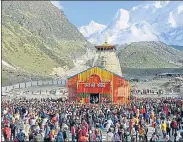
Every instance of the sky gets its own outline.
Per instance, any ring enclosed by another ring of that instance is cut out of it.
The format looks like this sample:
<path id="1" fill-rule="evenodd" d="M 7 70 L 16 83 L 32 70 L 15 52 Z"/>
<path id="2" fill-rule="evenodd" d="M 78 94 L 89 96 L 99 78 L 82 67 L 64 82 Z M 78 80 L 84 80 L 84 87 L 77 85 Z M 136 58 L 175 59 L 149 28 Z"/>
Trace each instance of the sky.
<path id="1" fill-rule="evenodd" d="M 117 11 L 117 10 L 122 8 L 126 10 L 129 10 L 135 6 L 137 6 L 144 3 L 147 3 L 147 1 L 52 1 L 53 4 L 64 11 L 64 13 L 70 22 L 79 28 L 79 27 L 84 26 L 89 24 L 89 22 L 93 20 L 94 21 L 101 24 L 107 25 L 114 17 Z"/>

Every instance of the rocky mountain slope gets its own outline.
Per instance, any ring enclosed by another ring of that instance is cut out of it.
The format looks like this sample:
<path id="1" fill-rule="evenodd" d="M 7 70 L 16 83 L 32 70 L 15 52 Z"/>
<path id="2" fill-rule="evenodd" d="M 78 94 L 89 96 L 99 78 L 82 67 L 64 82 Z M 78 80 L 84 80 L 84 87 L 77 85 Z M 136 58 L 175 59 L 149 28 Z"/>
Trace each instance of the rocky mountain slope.
<path id="1" fill-rule="evenodd" d="M 16 73 L 20 76 L 25 73 L 24 79 L 28 77 L 35 76 L 45 76 L 50 77 L 51 74 L 54 75 L 54 70 L 58 68 L 63 68 L 63 70 L 68 70 L 74 67 L 74 60 L 80 57 L 86 53 L 88 49 L 92 48 L 92 45 L 86 41 L 82 34 L 79 32 L 75 26 L 71 24 L 65 16 L 63 12 L 48 1 L 3 1 L 2 4 L 2 58 L 5 64 L 3 64 L 3 77 L 5 80 L 9 80 L 11 75 Z M 7 64 L 13 67 L 12 69 L 14 73 L 11 72 Z"/>
<path id="2" fill-rule="evenodd" d="M 183 52 L 181 52 L 161 42 L 155 42 L 151 41 L 153 42 L 135 42 L 128 45 L 127 45 L 118 51 L 118 55 L 120 63 L 122 68 L 124 67 L 129 68 L 171 68 L 182 67 L 183 65 L 181 61 L 183 60 Z"/>
<path id="3" fill-rule="evenodd" d="M 98 44 L 104 41 L 106 34 L 108 34 L 110 38 L 108 43 L 118 44 L 129 43 L 141 41 L 161 41 L 169 45 L 177 45 L 182 46 L 183 44 L 183 8 L 183 2 L 181 1 L 157 1 L 155 2 L 148 2 L 132 8 L 131 10 L 119 9 L 116 13 L 114 17 L 109 23 L 110 24 L 106 25 L 106 28 L 101 31 L 101 29 L 97 30 L 95 26 L 95 32 L 88 36 L 87 35 L 87 39 L 91 42 L 95 44 Z M 82 32 L 80 32 L 84 35 L 86 34 Z M 87 28 L 87 26 L 84 27 Z"/>

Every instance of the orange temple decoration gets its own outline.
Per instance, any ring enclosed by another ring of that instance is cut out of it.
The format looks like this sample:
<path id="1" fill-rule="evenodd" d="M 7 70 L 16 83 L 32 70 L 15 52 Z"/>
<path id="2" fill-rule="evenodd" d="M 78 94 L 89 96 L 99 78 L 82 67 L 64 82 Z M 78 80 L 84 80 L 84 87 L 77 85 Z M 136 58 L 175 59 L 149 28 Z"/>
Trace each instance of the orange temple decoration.
<path id="1" fill-rule="evenodd" d="M 130 84 L 128 80 L 123 77 L 117 75 L 111 72 L 101 68 L 97 67 L 94 67 L 68 78 L 67 83 L 68 90 L 69 96 L 69 101 L 73 102 L 74 101 L 79 102 L 77 101 L 81 101 L 83 103 L 89 103 L 89 97 L 81 98 L 78 97 L 78 94 L 82 93 L 87 94 L 98 94 L 101 96 L 100 99 L 100 103 L 102 103 L 102 101 L 101 101 L 106 94 L 108 94 L 111 102 L 115 104 L 127 104 L 129 103 L 130 89 Z"/>

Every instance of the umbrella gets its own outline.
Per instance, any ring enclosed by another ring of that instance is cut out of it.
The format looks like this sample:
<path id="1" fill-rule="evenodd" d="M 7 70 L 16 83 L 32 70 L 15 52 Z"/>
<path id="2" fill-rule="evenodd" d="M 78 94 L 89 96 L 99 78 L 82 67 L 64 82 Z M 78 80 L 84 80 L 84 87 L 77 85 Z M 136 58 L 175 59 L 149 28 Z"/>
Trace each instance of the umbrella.
<path id="1" fill-rule="evenodd" d="M 183 133 L 183 129 L 182 129 L 178 131 L 181 133 Z"/>

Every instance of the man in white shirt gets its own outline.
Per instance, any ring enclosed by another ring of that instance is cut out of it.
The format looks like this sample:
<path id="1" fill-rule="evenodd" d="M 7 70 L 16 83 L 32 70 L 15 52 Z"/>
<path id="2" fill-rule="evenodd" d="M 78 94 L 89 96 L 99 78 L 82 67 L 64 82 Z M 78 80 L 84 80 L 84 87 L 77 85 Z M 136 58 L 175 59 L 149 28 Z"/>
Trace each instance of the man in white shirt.
<path id="1" fill-rule="evenodd" d="M 171 122 L 169 118 L 167 118 L 166 123 L 166 131 L 167 135 L 171 136 L 170 135 L 171 125 Z"/>

